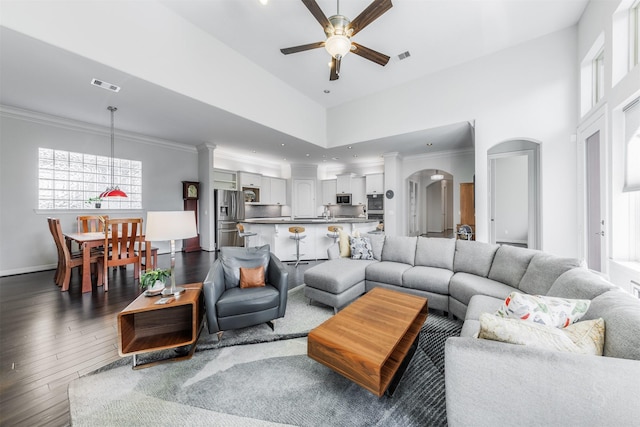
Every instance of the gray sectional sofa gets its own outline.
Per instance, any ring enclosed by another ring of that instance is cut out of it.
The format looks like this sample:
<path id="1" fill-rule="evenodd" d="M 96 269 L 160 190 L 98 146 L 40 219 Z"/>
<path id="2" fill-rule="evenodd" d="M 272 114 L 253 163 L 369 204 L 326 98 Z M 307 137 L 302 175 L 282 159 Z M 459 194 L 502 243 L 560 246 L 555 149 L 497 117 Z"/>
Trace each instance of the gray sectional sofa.
<path id="1" fill-rule="evenodd" d="M 337 245 L 329 249 L 329 261 L 305 271 L 305 294 L 308 298 L 339 309 L 374 287 L 380 286 L 426 297 L 429 301 L 429 308 L 442 311 L 464 320 L 461 336 L 448 339 L 445 348 L 445 374 L 448 423 L 452 426 L 495 425 L 507 422 L 522 425 L 610 425 L 623 426 L 640 425 L 640 301 L 583 267 L 579 260 L 559 257 L 539 251 L 472 241 L 435 238 L 392 236 L 370 236 L 374 260 L 356 260 L 340 257 Z M 592 300 L 583 320 L 603 318 L 605 322 L 604 357 L 559 352 L 475 338 L 480 328 L 479 314 L 495 312 L 512 291 L 530 294 Z"/>

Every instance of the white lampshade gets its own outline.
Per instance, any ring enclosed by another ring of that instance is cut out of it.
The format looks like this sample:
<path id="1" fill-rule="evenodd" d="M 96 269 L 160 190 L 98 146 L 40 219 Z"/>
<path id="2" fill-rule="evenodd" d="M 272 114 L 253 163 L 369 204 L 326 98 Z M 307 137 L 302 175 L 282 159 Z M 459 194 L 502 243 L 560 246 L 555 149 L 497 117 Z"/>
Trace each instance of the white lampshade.
<path id="1" fill-rule="evenodd" d="M 165 241 L 191 238 L 197 236 L 197 231 L 194 211 L 156 211 L 147 213 L 145 239 L 148 241 Z"/>
<path id="2" fill-rule="evenodd" d="M 351 47 L 351 43 L 348 37 L 341 35 L 334 35 L 325 40 L 325 48 L 332 57 L 337 58 L 337 54 L 341 56 L 339 57 L 343 57 L 350 52 Z"/>

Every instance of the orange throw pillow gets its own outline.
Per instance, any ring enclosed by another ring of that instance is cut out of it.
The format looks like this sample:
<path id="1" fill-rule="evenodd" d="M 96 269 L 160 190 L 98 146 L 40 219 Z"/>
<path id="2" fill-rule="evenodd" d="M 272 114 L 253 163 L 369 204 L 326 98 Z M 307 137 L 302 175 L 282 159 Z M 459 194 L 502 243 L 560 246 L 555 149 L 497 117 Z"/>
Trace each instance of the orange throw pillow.
<path id="1" fill-rule="evenodd" d="M 246 288 L 261 287 L 265 286 L 264 273 L 264 266 L 260 265 L 262 266 L 251 268 L 240 268 L 240 288 Z"/>

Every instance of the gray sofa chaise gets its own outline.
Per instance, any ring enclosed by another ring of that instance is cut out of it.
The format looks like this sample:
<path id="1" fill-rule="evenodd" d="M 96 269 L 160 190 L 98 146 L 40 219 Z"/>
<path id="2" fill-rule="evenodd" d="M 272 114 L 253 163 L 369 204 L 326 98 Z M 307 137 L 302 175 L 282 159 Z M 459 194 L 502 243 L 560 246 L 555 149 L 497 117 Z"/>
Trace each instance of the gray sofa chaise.
<path id="1" fill-rule="evenodd" d="M 429 308 L 449 313 L 464 320 L 461 336 L 447 339 L 445 349 L 445 370 L 447 417 L 450 426 L 493 425 L 510 422 L 525 426 L 564 425 L 598 426 L 605 425 L 628 426 L 640 424 L 640 301 L 588 270 L 576 259 L 558 257 L 541 251 L 470 241 L 436 238 L 393 236 L 370 236 L 374 260 L 355 260 L 340 257 L 337 244 L 328 249 L 330 260 L 305 271 L 305 296 L 338 309 L 372 288 L 380 286 L 426 297 L 429 301 Z M 603 318 L 605 323 L 604 357 L 553 351 L 477 338 L 481 313 L 495 313 L 509 294 L 514 291 L 529 294 L 592 300 L 583 320 Z"/>

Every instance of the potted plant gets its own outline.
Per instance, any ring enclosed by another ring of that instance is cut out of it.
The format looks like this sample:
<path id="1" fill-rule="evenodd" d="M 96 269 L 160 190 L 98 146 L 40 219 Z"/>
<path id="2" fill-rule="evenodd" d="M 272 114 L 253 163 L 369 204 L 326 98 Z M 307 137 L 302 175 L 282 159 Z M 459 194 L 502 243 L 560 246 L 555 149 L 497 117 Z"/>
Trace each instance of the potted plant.
<path id="1" fill-rule="evenodd" d="M 86 203 L 90 204 L 94 203 L 96 209 L 101 207 L 101 204 L 102 198 L 98 196 L 98 197 L 90 197 Z"/>
<path id="2" fill-rule="evenodd" d="M 157 268 L 157 269 L 147 271 L 141 274 L 139 281 L 140 287 L 143 289 L 150 289 L 155 287 L 157 282 L 161 282 L 157 286 L 161 288 L 164 287 L 164 283 L 165 279 L 169 278 L 171 274 L 171 269 L 161 269 Z"/>

